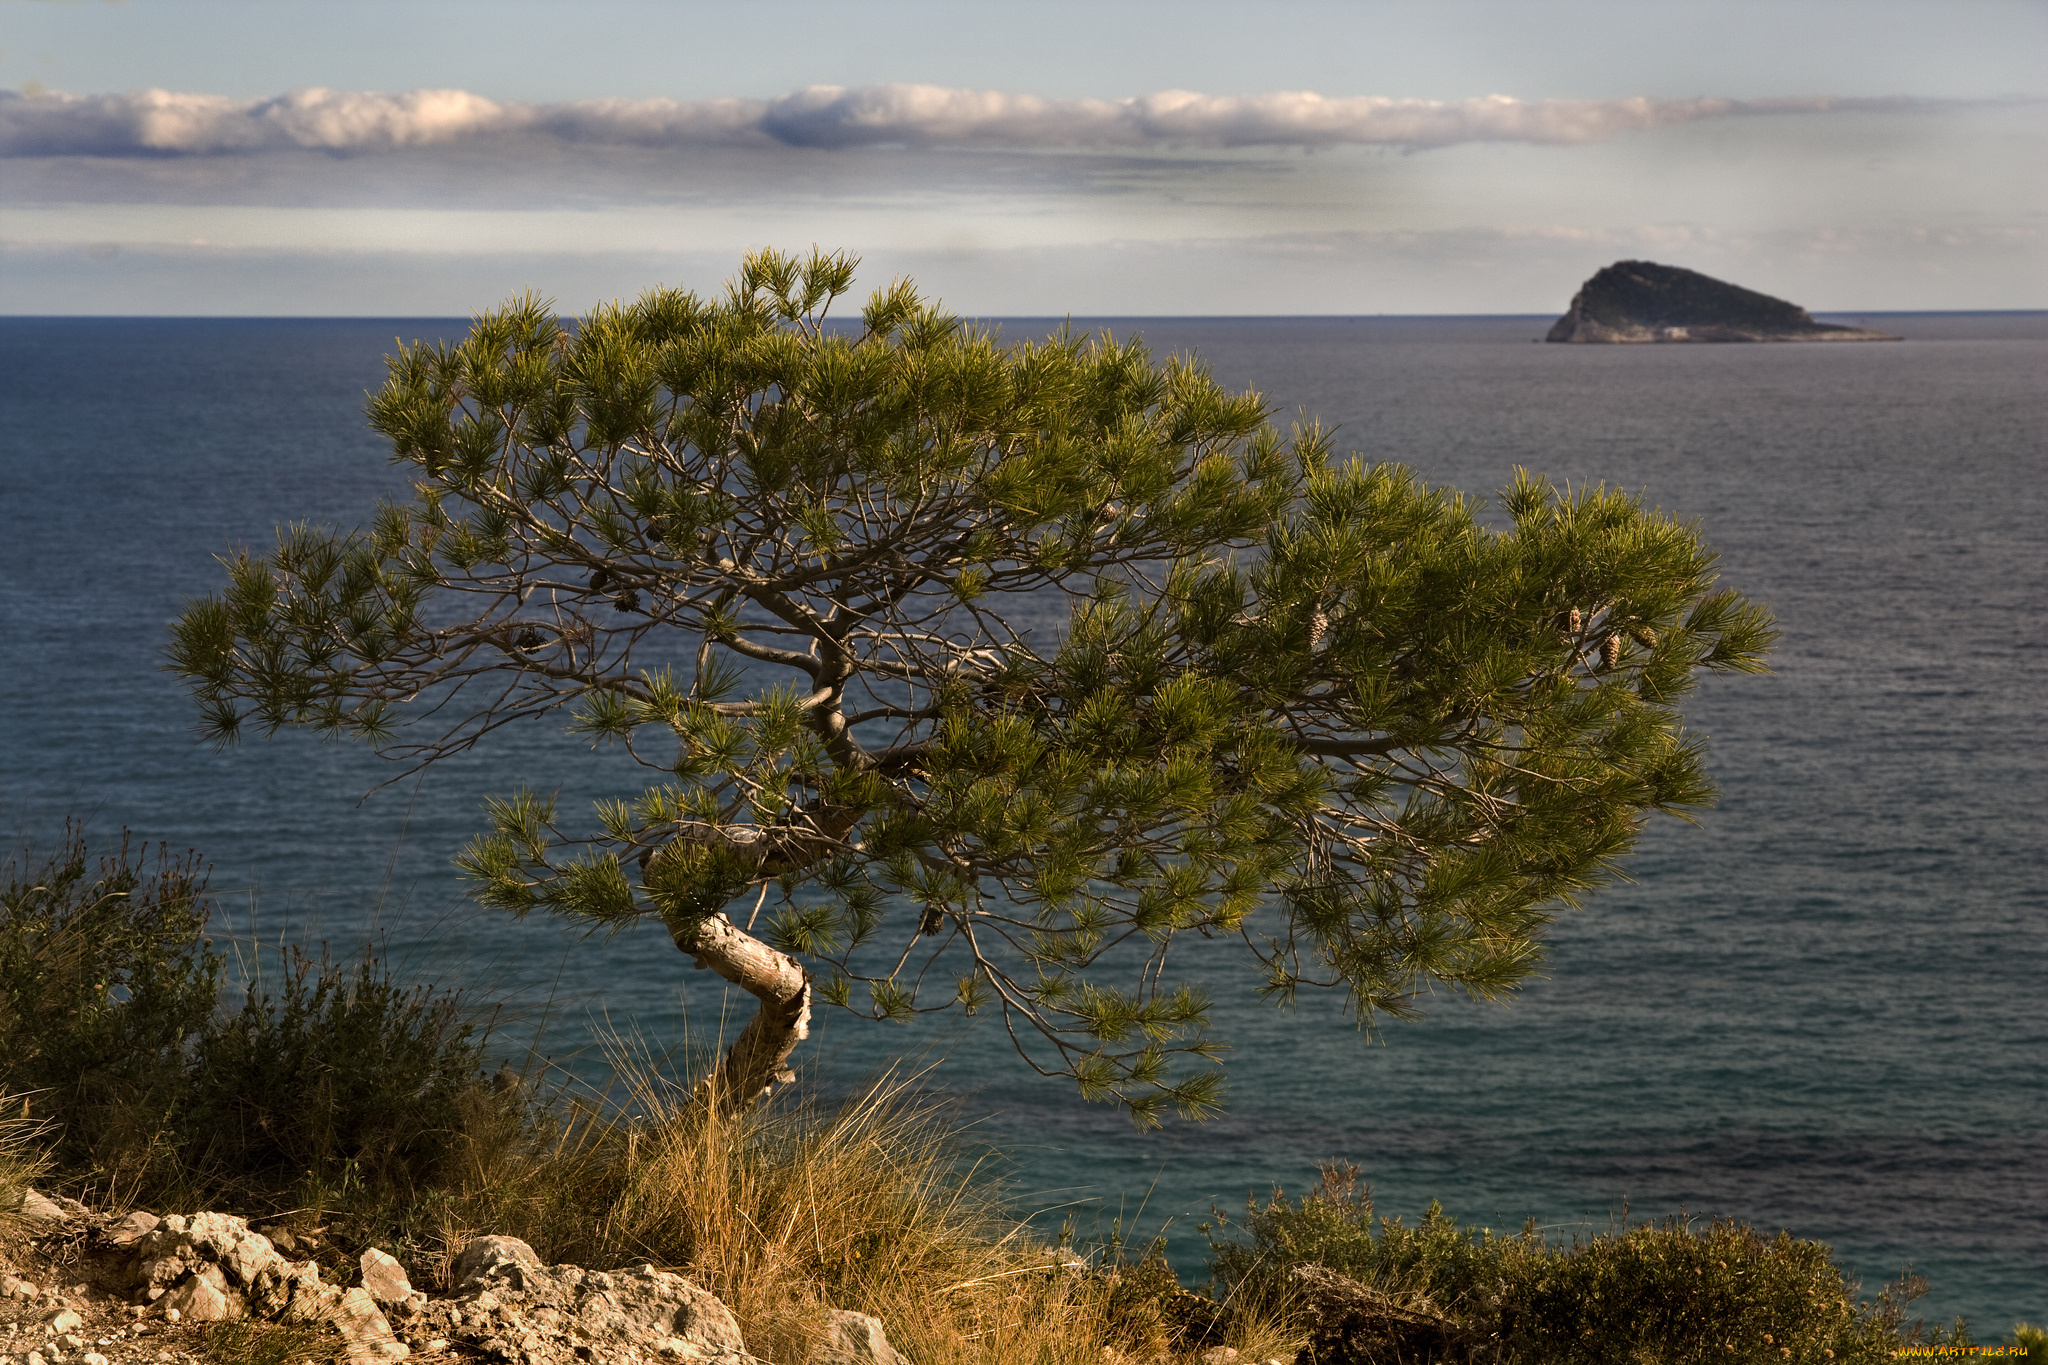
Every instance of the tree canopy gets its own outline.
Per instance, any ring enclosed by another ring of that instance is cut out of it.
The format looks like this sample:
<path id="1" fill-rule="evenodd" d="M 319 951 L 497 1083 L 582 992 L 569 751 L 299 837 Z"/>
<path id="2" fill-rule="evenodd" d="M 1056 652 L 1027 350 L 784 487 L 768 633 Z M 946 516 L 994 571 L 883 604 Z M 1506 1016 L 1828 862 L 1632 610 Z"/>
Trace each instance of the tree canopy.
<path id="1" fill-rule="evenodd" d="M 1697 529 L 1616 490 L 1562 490 L 1526 473 L 1502 494 L 1503 527 L 1402 467 L 1341 458 L 1316 426 L 1278 431 L 1258 393 L 1228 393 L 1193 359 L 1154 360 L 1140 342 L 1067 332 L 1011 346 L 892 283 L 845 324 L 826 314 L 852 287 L 853 260 L 752 254 L 720 297 L 663 289 L 567 323 L 531 296 L 479 317 L 462 343 L 402 347 L 368 413 L 415 483 L 355 532 L 286 527 L 269 553 L 232 556 L 225 591 L 187 607 L 169 650 L 217 742 L 291 725 L 365 739 L 414 768 L 561 709 L 593 743 L 623 745 L 648 776 L 576 822 L 530 791 L 505 792 L 460 862 L 487 904 L 614 929 L 654 916 L 682 949 L 763 1000 L 713 1081 L 727 1104 L 749 1104 L 781 1078 L 815 999 L 886 1020 L 934 1009 L 996 1010 L 1027 1061 L 1151 1122 L 1167 1107 L 1204 1115 L 1221 1094 L 1205 999 L 1168 967 L 1176 936 L 1234 937 L 1261 989 L 1285 1004 L 1305 985 L 1344 991 L 1362 1023 L 1411 1013 L 1433 987 L 1500 997 L 1538 968 L 1546 924 L 1615 871 L 1653 812 L 1684 813 L 1712 800 L 1699 740 L 1683 730 L 1678 705 L 1702 670 L 1758 671 L 1773 634 L 1767 611 L 1722 588 Z"/>

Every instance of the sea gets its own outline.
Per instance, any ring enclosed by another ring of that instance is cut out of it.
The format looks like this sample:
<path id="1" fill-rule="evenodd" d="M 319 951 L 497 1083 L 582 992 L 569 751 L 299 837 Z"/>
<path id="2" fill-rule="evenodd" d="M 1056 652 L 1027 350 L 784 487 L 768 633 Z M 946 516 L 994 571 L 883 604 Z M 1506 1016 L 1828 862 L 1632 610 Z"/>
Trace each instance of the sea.
<path id="1" fill-rule="evenodd" d="M 1433 1199 L 1461 1223 L 1583 1237 L 1642 1220 L 1728 1218 L 1829 1243 L 1868 1297 L 1909 1266 L 1932 1286 L 1913 1311 L 1997 1339 L 2017 1320 L 2048 1317 L 2048 421 L 2048 313 L 1840 315 L 1905 338 L 1889 345 L 1540 346 L 1548 317 L 1385 317 L 1074 319 L 1204 361 L 1225 384 L 1259 389 L 1281 423 L 1313 418 L 1336 430 L 1338 447 L 1486 497 L 1524 466 L 1570 484 L 1621 486 L 1700 526 L 1728 585 L 1771 604 L 1784 632 L 1770 675 L 1707 678 L 1685 709 L 1707 737 L 1721 801 L 1695 821 L 1653 824 L 1619 883 L 1558 920 L 1544 974 L 1504 1006 L 1436 995 L 1421 1019 L 1362 1033 L 1337 998 L 1272 1009 L 1231 952 L 1195 954 L 1187 968 L 1213 994 L 1232 1084 L 1224 1117 L 1149 1133 L 1021 1065 L 993 1018 L 896 1027 L 826 1016 L 806 1050 L 803 1083 L 830 1092 L 902 1063 L 957 1100 L 969 1140 L 992 1148 L 1020 1215 L 1088 1237 L 1159 1238 L 1187 1277 L 1201 1278 L 1213 1209 L 1240 1219 L 1248 1196 L 1303 1195 L 1324 1162 L 1358 1165 L 1381 1213 L 1415 1220 Z M 0 329 L 0 834 L 44 845 L 73 817 L 101 844 L 132 836 L 211 860 L 216 935 L 244 976 L 272 971 L 282 945 L 381 950 L 403 975 L 465 990 L 500 1009 L 497 1046 L 601 1088 L 607 1035 L 672 1063 L 746 1014 L 652 930 L 590 940 L 544 917 L 513 922 L 468 902 L 449 860 L 482 823 L 481 798 L 523 784 L 560 792 L 565 811 L 631 782 L 619 763 L 542 724 L 406 782 L 367 750 L 289 733 L 218 753 L 194 736 L 195 707 L 161 666 L 167 626 L 186 599 L 222 585 L 219 557 L 297 520 L 351 527 L 404 482 L 361 413 L 397 340 L 459 338 L 465 319 L 15 318 Z M 1056 321 L 1006 319 L 1005 338 L 1042 337 Z"/>

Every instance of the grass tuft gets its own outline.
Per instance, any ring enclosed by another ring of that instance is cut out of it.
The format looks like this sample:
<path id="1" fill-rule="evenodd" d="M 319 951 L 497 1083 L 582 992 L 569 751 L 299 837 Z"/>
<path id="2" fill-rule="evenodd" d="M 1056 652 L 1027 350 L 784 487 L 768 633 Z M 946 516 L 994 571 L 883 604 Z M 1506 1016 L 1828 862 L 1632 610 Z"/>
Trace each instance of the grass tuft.
<path id="1" fill-rule="evenodd" d="M 812 1098 L 731 1119 L 698 1102 L 691 1085 L 622 1046 L 613 1047 L 614 1071 L 624 1102 L 607 1108 L 584 1104 L 537 1146 L 509 1154 L 471 1185 L 480 1197 L 463 1210 L 470 1225 L 447 1227 L 442 1245 L 453 1248 L 473 1230 L 508 1232 L 531 1242 L 546 1260 L 599 1266 L 648 1261 L 686 1274 L 728 1303 L 753 1351 L 772 1360 L 802 1360 L 828 1308 L 851 1309 L 880 1317 L 896 1346 L 917 1360 L 1102 1365 L 1104 1344 L 1120 1341 L 1149 1355 L 1178 1343 L 1169 1333 L 1128 1331 L 1134 1297 L 1119 1277 L 1065 1271 L 1006 1209 L 986 1151 L 966 1140 L 954 1104 L 923 1089 L 918 1075 L 894 1070 L 834 1103 Z M 1249 1319 L 1237 1326 L 1236 1338 L 1281 1350 L 1280 1328 Z M 1166 1273 L 1171 1292 L 1195 1299 Z"/>
<path id="2" fill-rule="evenodd" d="M 316 1327 L 299 1324 L 274 1324 L 245 1319 L 209 1325 L 202 1338 L 207 1360 L 215 1365 L 324 1365 L 336 1357 L 336 1343 L 331 1333 Z"/>
<path id="3" fill-rule="evenodd" d="M 0 1259 L 12 1255 L 26 1238 L 29 1226 L 21 1213 L 25 1194 L 51 1167 L 40 1143 L 47 1135 L 48 1125 L 29 1116 L 25 1097 L 0 1093 Z"/>

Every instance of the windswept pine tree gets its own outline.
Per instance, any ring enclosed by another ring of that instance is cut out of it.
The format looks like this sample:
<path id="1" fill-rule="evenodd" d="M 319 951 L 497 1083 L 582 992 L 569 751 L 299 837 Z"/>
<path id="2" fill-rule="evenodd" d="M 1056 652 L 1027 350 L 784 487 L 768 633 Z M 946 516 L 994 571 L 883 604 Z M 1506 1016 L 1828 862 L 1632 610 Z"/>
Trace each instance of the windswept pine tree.
<path id="1" fill-rule="evenodd" d="M 1651 814 L 1700 808 L 1713 792 L 1676 706 L 1702 670 L 1758 671 L 1773 633 L 1767 612 L 1716 584 L 1697 530 L 1616 491 L 1564 492 L 1526 475 L 1504 492 L 1505 530 L 1404 468 L 1337 458 L 1321 430 L 1276 431 L 1258 393 L 1228 393 L 1192 360 L 1154 361 L 1139 343 L 1065 334 L 1008 347 L 894 284 L 871 295 L 856 327 L 824 324 L 853 281 L 850 258 L 753 254 L 721 298 L 662 289 L 567 324 L 531 297 L 480 318 L 461 345 L 401 349 L 369 418 L 416 474 L 413 495 L 349 534 L 287 528 L 269 554 L 233 557 L 226 589 L 183 614 L 170 653 L 218 742 L 290 725 L 363 738 L 413 768 L 489 742 L 500 727 L 561 712 L 593 742 L 623 745 L 648 777 L 577 822 L 528 791 L 504 793 L 460 862 L 489 905 L 615 927 L 658 917 L 681 951 L 759 998 L 759 1010 L 706 1084 L 712 1104 L 743 1109 L 780 1083 L 818 1001 L 886 1020 L 934 1009 L 998 1010 L 1025 1060 L 1150 1123 L 1168 1106 L 1201 1116 L 1221 1095 L 1202 994 L 1175 979 L 1167 948 L 1181 934 L 1236 938 L 1258 987 L 1285 1005 L 1306 985 L 1344 991 L 1362 1022 L 1411 1014 L 1434 984 L 1497 998 L 1530 976 L 1552 917 L 1615 872 Z"/>

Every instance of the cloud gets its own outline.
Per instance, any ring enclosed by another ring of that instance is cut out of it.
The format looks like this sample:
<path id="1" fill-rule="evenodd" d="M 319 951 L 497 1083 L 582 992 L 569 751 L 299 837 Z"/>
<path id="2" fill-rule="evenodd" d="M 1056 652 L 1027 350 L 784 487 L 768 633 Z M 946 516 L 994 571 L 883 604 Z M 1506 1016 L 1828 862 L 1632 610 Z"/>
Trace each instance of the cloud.
<path id="1" fill-rule="evenodd" d="M 374 150 L 457 140 L 508 126 L 513 118 L 504 105 L 458 90 L 422 90 L 396 95 L 338 92 L 315 88 L 257 101 L 238 101 L 222 96 L 149 90 L 133 94 L 90 96 L 0 92 L 0 156 L 99 156 L 208 155 L 287 147 L 342 151 Z"/>
<path id="2" fill-rule="evenodd" d="M 1423 149 L 1473 142 L 1576 144 L 1608 140 L 1624 133 L 1717 118 L 1826 112 L 1832 109 L 1913 107 L 1925 101 L 1812 98 L 1741 101 L 1722 99 L 1523 100 L 1497 95 L 1456 101 L 1322 96 L 1309 91 L 1226 97 L 1171 90 L 1127 99 L 1065 99 L 907 84 L 856 87 L 814 86 L 769 100 L 726 98 L 693 101 L 604 99 L 548 104 L 499 102 L 461 90 L 418 90 L 398 95 L 310 88 L 256 101 L 158 90 L 93 96 L 0 91 L 0 157 L 201 157 L 284 149 L 357 154 L 528 137 L 556 142 L 674 149 L 767 146 L 831 149 L 884 145 L 955 146 L 1014 150 L 1314 148 L 1351 144 Z"/>

